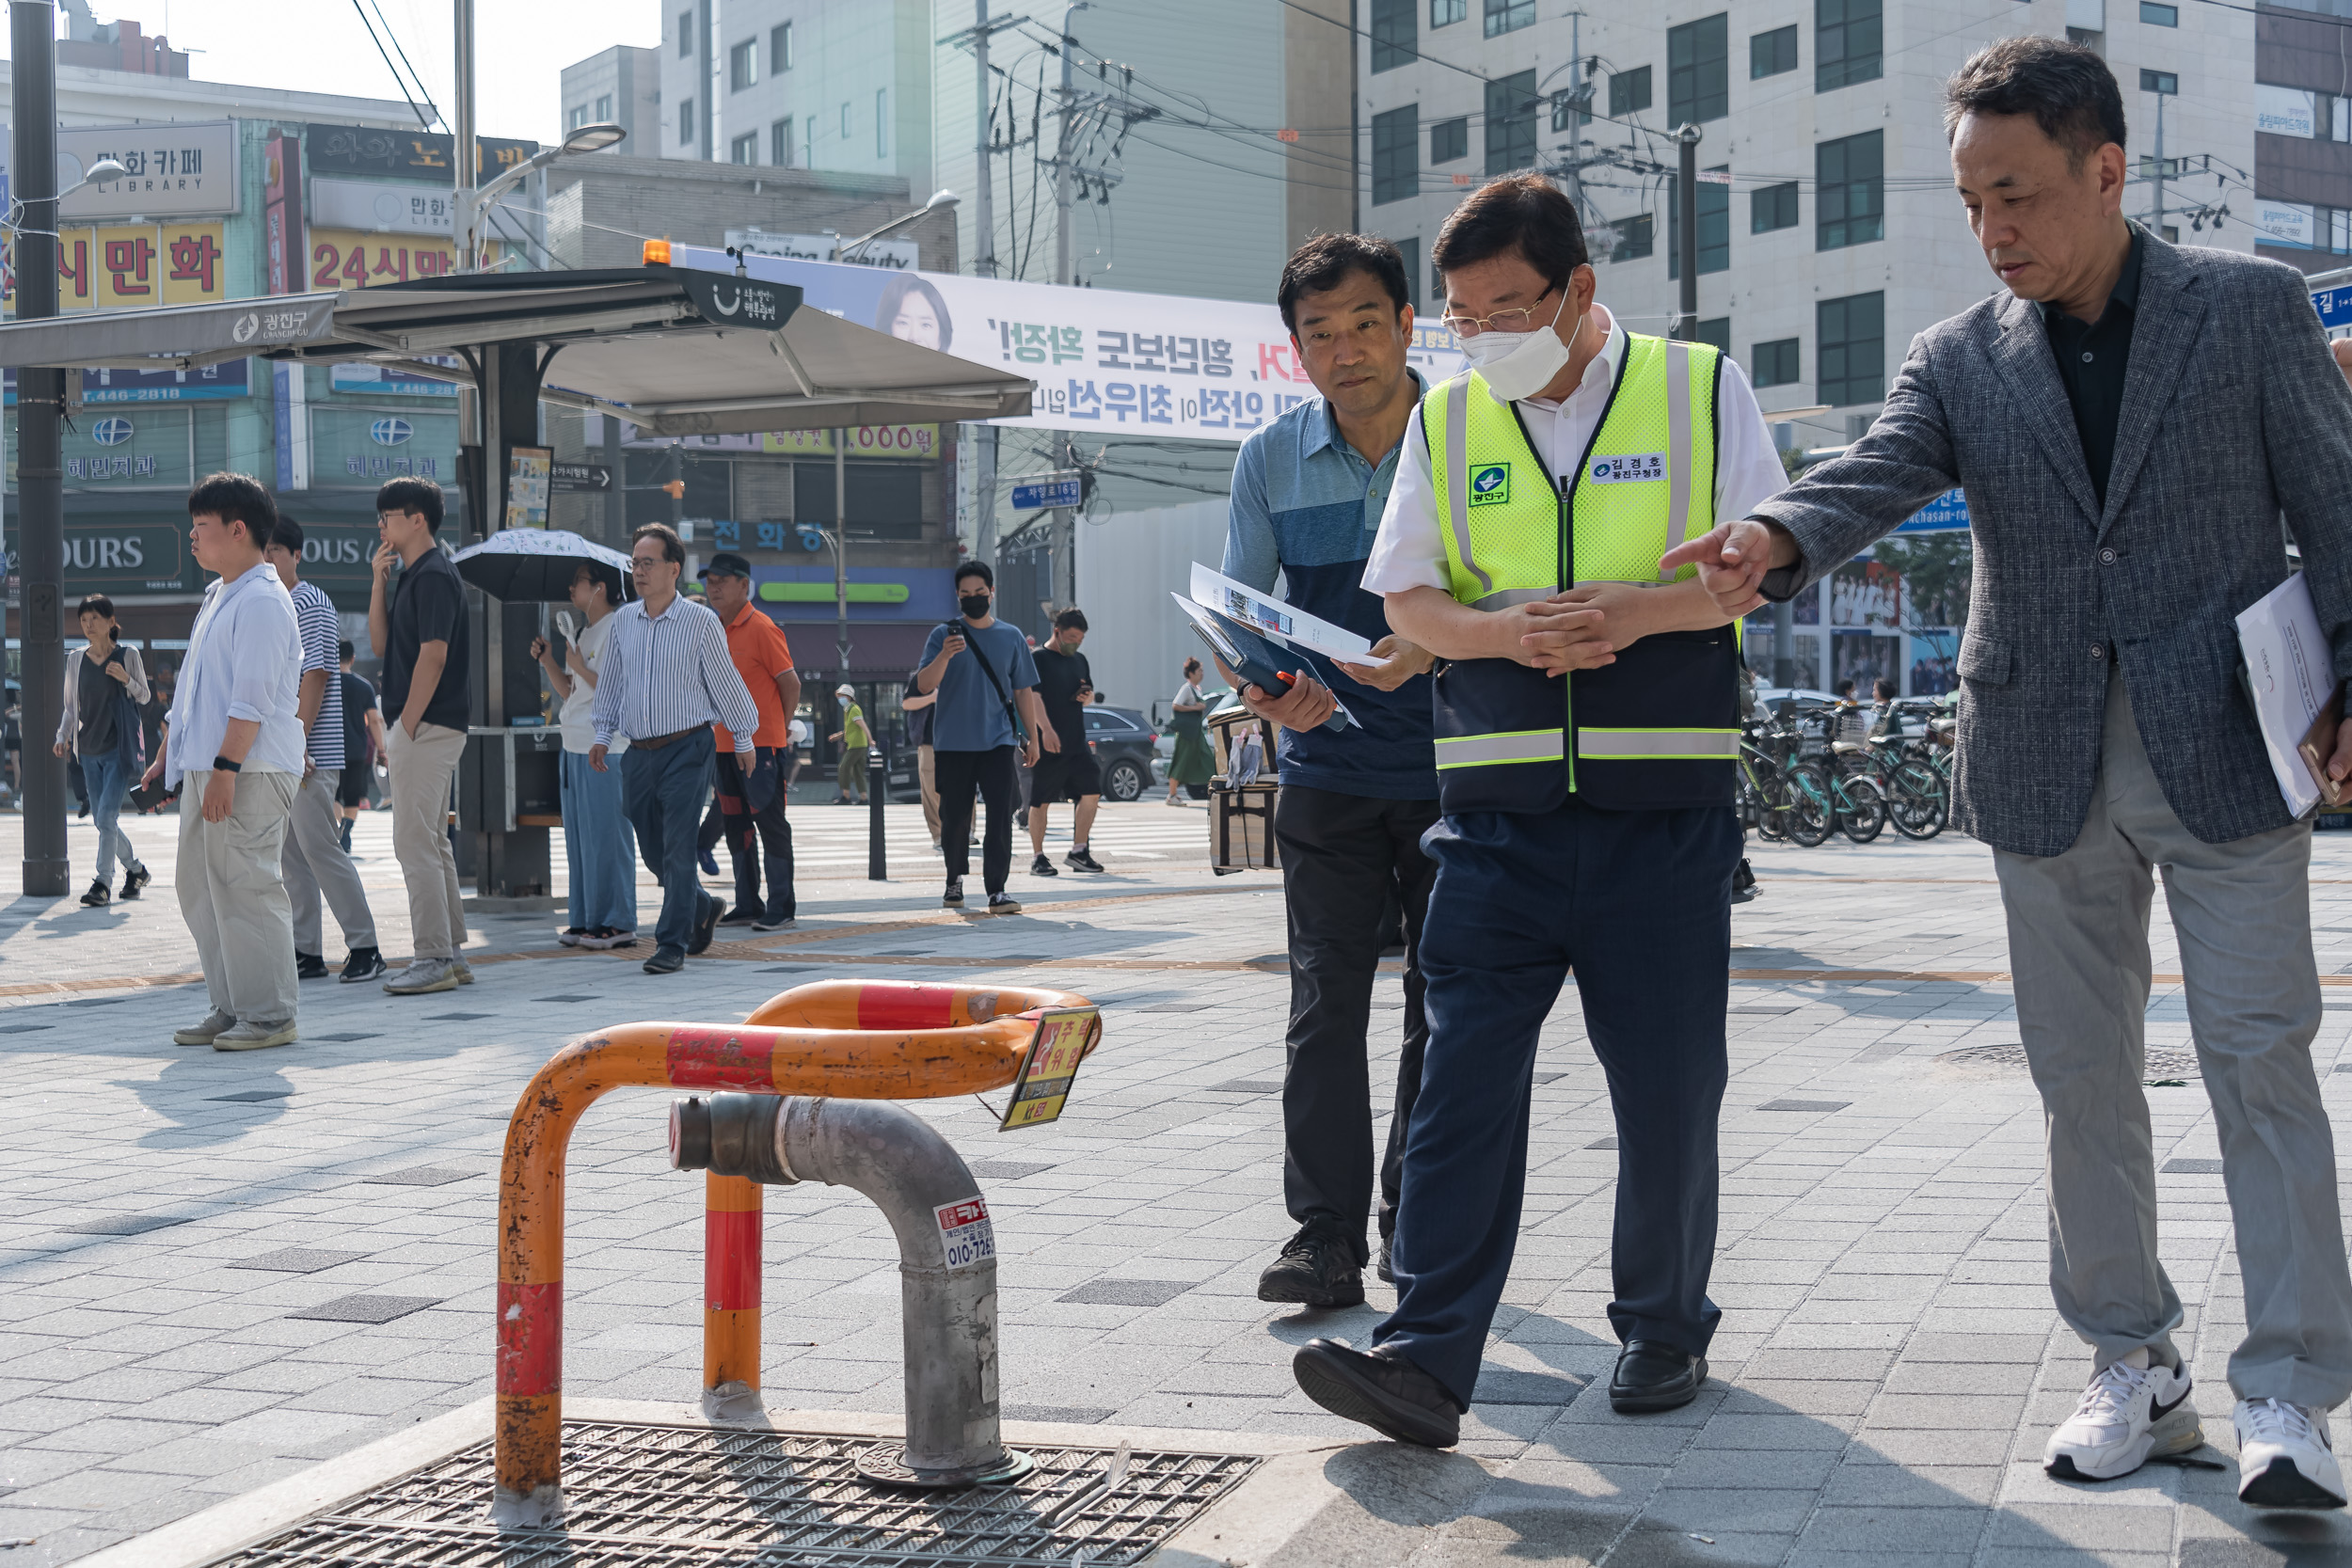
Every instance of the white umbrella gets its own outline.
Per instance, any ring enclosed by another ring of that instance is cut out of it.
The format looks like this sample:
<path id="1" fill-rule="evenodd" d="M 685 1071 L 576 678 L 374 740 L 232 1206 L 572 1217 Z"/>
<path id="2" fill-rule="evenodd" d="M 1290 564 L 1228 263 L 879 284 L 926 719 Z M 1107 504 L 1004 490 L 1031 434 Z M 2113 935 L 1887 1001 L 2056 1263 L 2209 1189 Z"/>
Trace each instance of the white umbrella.
<path id="1" fill-rule="evenodd" d="M 561 602 L 566 600 L 579 564 L 588 562 L 605 581 L 615 605 L 622 601 L 630 577 L 631 558 L 568 531 L 510 527 L 497 531 L 483 542 L 457 552 L 452 559 L 464 579 L 498 598 L 511 602 Z"/>

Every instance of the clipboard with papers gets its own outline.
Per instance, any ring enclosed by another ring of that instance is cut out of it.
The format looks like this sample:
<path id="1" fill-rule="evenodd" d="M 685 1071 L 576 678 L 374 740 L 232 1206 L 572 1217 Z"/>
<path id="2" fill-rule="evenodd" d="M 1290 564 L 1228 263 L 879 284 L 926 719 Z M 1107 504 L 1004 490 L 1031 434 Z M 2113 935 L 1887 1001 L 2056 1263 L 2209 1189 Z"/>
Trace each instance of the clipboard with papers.
<path id="1" fill-rule="evenodd" d="M 1171 592 L 1171 596 L 1216 657 L 1244 681 L 1272 694 L 1287 690 L 1297 677 L 1315 678 L 1312 664 L 1293 651 L 1279 645 L 1232 618 L 1194 601 L 1184 594 Z M 1337 732 L 1348 729 L 1354 721 L 1343 703 L 1321 726 Z"/>

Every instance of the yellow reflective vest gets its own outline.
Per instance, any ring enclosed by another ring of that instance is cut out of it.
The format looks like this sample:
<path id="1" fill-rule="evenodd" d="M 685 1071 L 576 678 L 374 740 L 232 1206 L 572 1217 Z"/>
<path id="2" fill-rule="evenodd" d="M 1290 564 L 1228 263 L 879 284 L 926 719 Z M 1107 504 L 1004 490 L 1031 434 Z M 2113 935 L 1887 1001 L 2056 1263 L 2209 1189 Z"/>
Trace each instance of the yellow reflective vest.
<path id="1" fill-rule="evenodd" d="M 1664 551 L 1712 528 L 1720 353 L 1710 346 L 1629 334 L 1607 407 L 1574 471 L 1555 484 L 1548 463 L 1537 455 L 1516 406 L 1498 402 L 1471 371 L 1428 391 L 1420 407 L 1453 597 L 1490 611 L 1551 596 L 1565 584 L 1618 581 L 1660 585 L 1676 579 L 1657 567 Z M 1435 679 L 1436 750 L 1443 811 L 1551 811 L 1566 799 L 1615 810 L 1730 804 L 1739 746 L 1737 630 L 1728 627 L 1653 635 L 1619 652 L 1612 665 L 1556 677 L 1503 658 L 1452 661 Z"/>

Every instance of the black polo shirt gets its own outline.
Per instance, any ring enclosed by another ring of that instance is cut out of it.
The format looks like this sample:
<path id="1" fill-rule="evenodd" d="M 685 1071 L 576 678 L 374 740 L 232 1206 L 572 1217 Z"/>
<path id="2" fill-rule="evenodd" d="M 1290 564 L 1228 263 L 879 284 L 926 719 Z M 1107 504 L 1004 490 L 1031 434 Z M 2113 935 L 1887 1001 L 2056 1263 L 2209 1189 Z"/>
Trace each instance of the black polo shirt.
<path id="1" fill-rule="evenodd" d="M 2145 232 L 2134 222 L 2127 258 L 2099 321 L 2090 325 L 2072 316 L 2052 302 L 2042 302 L 2041 309 L 2058 372 L 2071 407 L 2096 499 L 2104 509 L 2112 465 L 2135 320 Z"/>
<path id="2" fill-rule="evenodd" d="M 465 730 L 470 720 L 468 618 L 464 584 L 450 559 L 436 546 L 402 570 L 389 610 L 389 646 L 384 650 L 382 705 L 388 723 L 399 723 L 405 715 L 421 643 L 439 641 L 448 642 L 447 657 L 435 691 L 422 713 L 421 722 Z"/>

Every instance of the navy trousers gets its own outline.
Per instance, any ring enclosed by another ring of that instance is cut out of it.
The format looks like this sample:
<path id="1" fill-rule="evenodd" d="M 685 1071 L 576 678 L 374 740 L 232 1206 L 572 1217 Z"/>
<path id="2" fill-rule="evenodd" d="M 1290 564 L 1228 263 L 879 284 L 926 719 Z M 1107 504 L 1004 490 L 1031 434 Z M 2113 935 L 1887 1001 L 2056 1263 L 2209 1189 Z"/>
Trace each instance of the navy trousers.
<path id="1" fill-rule="evenodd" d="M 1438 868 L 1420 949 L 1430 1033 L 1407 1138 L 1392 1258 L 1399 1305 L 1374 1334 L 1435 1377 L 1466 1406 L 1473 1399 L 1485 1341 L 1509 1274 L 1521 1221 L 1533 1074 L 1539 1032 L 1572 966 L 1591 1042 L 1608 1079 L 1619 1142 L 1610 1318 L 1620 1339 L 1658 1338 L 1696 1354 L 1706 1351 L 1721 1313 L 1706 1294 L 1718 1227 L 1717 1118 L 1727 1076 L 1725 1038 L 1730 886 L 1743 835 L 1727 807 L 1613 813 L 1571 803 L 1547 815 L 1472 813 L 1440 818 L 1422 842 Z"/>
<path id="2" fill-rule="evenodd" d="M 625 811 L 644 858 L 662 886 L 663 895 L 656 933 L 658 947 L 687 948 L 708 895 L 700 887 L 697 875 L 697 832 L 713 777 L 714 738 L 707 729 L 656 750 L 633 746 L 621 756 Z"/>

